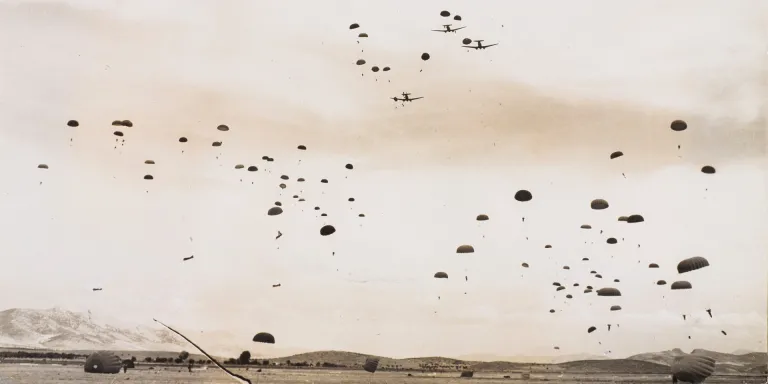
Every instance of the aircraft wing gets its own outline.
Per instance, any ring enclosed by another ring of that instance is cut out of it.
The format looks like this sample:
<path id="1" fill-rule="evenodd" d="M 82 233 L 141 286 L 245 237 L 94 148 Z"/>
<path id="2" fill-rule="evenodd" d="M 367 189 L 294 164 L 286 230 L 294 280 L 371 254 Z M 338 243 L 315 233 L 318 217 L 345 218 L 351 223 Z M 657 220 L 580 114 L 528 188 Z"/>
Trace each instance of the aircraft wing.
<path id="1" fill-rule="evenodd" d="M 493 44 L 489 44 L 491 45 L 482 46 L 485 48 L 497 45 L 499 44 L 497 43 Z"/>
<path id="2" fill-rule="evenodd" d="M 433 30 L 431 31 L 442 32 L 447 32 L 449 31 L 443 30 Z"/>
<path id="3" fill-rule="evenodd" d="M 475 46 L 470 46 L 464 45 L 461 47 L 476 49 L 480 48 L 479 47 Z"/>
<path id="4" fill-rule="evenodd" d="M 453 31 L 456 31 L 461 29 L 466 28 L 466 26 L 462 26 L 464 27 L 461 27 L 453 29 Z"/>
<path id="5" fill-rule="evenodd" d="M 410 98 L 410 100 L 414 100 L 421 99 L 424 97 L 418 97 L 414 98 Z"/>

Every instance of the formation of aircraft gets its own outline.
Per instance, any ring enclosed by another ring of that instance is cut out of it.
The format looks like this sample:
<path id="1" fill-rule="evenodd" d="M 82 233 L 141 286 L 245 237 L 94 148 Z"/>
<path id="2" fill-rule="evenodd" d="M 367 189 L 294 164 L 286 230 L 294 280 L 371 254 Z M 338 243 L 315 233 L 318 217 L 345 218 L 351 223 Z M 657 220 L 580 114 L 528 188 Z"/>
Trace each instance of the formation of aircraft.
<path id="1" fill-rule="evenodd" d="M 390 98 L 394 100 L 394 101 L 398 101 L 411 102 L 415 100 L 421 99 L 424 97 L 420 97 L 410 98 L 410 93 L 403 92 L 402 94 L 403 98 L 394 97 Z"/>
<path id="2" fill-rule="evenodd" d="M 433 31 L 446 33 L 451 32 L 455 33 L 457 31 L 461 29 L 466 28 L 466 26 L 453 29 L 451 28 L 451 24 L 446 24 L 448 25 L 443 25 L 444 29 L 442 30 L 431 30 Z"/>
<path id="3" fill-rule="evenodd" d="M 474 50 L 481 49 L 485 49 L 492 46 L 498 45 L 498 43 L 486 45 L 482 45 L 482 42 L 485 40 L 474 40 L 477 44 L 476 46 L 464 45 L 462 46 L 466 48 L 476 49 Z"/>

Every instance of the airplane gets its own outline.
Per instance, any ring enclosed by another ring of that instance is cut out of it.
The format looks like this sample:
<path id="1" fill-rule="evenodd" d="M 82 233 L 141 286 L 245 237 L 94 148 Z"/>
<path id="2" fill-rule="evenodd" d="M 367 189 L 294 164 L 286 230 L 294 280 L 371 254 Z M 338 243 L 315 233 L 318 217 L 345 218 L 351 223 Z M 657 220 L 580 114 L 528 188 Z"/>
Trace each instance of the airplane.
<path id="1" fill-rule="evenodd" d="M 443 25 L 443 27 L 446 29 L 442 30 L 431 30 L 433 31 L 446 33 L 451 32 L 455 32 L 461 29 L 466 28 L 466 26 L 453 29 L 449 26 L 451 26 L 451 24 Z"/>
<path id="2" fill-rule="evenodd" d="M 471 48 L 476 50 L 479 49 L 485 49 L 492 46 L 498 45 L 498 43 L 487 45 L 483 46 L 482 43 L 485 40 L 475 40 L 473 41 L 477 43 L 477 46 L 462 45 L 466 48 Z"/>
<path id="3" fill-rule="evenodd" d="M 411 102 L 418 99 L 422 99 L 424 97 L 409 98 L 410 93 L 406 93 L 404 92 L 401 94 L 405 97 L 401 99 L 394 97 L 390 98 L 393 99 L 395 101 L 404 101 Z"/>

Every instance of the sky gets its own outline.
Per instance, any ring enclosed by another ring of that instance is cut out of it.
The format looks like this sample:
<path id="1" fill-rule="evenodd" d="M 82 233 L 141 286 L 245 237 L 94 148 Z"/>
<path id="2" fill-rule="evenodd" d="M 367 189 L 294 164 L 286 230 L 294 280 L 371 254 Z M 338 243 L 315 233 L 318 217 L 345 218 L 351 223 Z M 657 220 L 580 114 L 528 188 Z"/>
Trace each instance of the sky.
<path id="1" fill-rule="evenodd" d="M 415 356 L 604 354 L 612 358 L 665 349 L 766 350 L 766 314 L 768 310 L 766 172 L 766 5 L 759 1 L 508 2 L 463 2 L 243 1 L 80 1 L 0 1 L 0 170 L 7 180 L 0 188 L 3 267 L 0 272 L 1 308 L 61 308 L 91 312 L 129 324 L 150 324 L 153 316 L 179 329 L 231 335 L 243 347 L 263 356 L 291 350 L 345 350 L 395 357 Z M 711 266 L 678 276 L 676 263 L 691 256 L 706 256 Z M 500 45 L 475 53 L 459 47 L 464 36 Z M 582 293 L 585 286 L 620 288 L 622 297 L 611 298 Z M 690 280 L 693 290 L 673 292 L 655 281 Z M 262 330 L 276 335 L 277 345 L 257 345 L 249 339 Z M 403 106 L 388 99 L 403 92 L 425 98 Z M 112 120 L 133 121 L 116 144 Z M 454 35 L 430 32 L 446 23 L 468 27 Z M 646 222 L 627 225 L 616 218 L 641 213 Z M 668 127 L 675 118 L 688 121 L 688 130 L 676 133 Z M 522 203 L 512 198 L 519 189 L 531 190 L 533 200 Z M 590 210 L 591 199 L 608 199 L 608 210 Z M 266 216 L 276 200 L 283 202 L 283 215 Z M 463 16 L 461 22 L 439 17 L 442 9 Z M 475 254 L 456 254 L 460 244 L 473 244 Z M 320 237 L 319 228 L 330 223 L 338 232 Z M 235 164 L 256 165 L 260 171 L 235 170 Z M 390 72 L 371 73 L 371 65 L 392 67 Z M 703 165 L 715 166 L 716 175 L 700 173 Z M 431 278 L 437 271 L 449 273 L 449 280 Z M 625 155 L 610 161 L 609 154 L 621 150 Z M 568 288 L 555 293 L 555 280 Z"/>

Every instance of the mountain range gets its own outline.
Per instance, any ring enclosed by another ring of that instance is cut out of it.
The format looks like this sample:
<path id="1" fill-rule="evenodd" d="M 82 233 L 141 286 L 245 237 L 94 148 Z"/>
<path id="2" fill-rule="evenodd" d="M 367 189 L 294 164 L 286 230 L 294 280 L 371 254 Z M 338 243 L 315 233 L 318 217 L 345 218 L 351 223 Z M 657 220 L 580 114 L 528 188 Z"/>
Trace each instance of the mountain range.
<path id="1" fill-rule="evenodd" d="M 44 309 L 25 309 L 16 308 L 0 311 L 0 348 L 11 349 L 36 349 L 66 351 L 106 350 L 143 352 L 136 355 L 154 356 L 159 354 L 155 351 L 176 352 L 185 349 L 193 353 L 197 352 L 183 340 L 165 328 L 140 326 L 129 328 L 121 328 L 93 321 L 88 314 L 74 312 L 58 308 Z M 679 349 L 665 351 L 639 354 L 623 359 L 610 359 L 606 357 L 585 354 L 553 357 L 512 356 L 508 357 L 483 354 L 467 355 L 456 358 L 436 357 L 425 357 L 397 359 L 383 357 L 380 364 L 408 368 L 418 368 L 423 365 L 463 365 L 479 371 L 504 371 L 528 369 L 533 365 L 550 366 L 557 370 L 608 372 L 666 372 L 675 357 L 687 354 Z M 731 354 L 704 350 L 695 350 L 691 353 L 711 356 L 718 362 L 717 371 L 721 373 L 765 373 L 767 358 L 765 352 L 737 351 Z M 261 359 L 266 358 L 275 362 L 325 362 L 349 366 L 361 365 L 368 355 L 341 351 L 321 351 L 296 354 L 299 350 L 283 349 L 271 349 L 272 353 L 287 356 L 275 358 L 256 351 L 253 356 Z M 244 338 L 224 332 L 209 332 L 199 335 L 208 350 L 219 356 L 235 357 L 251 343 L 240 343 L 235 341 Z"/>

